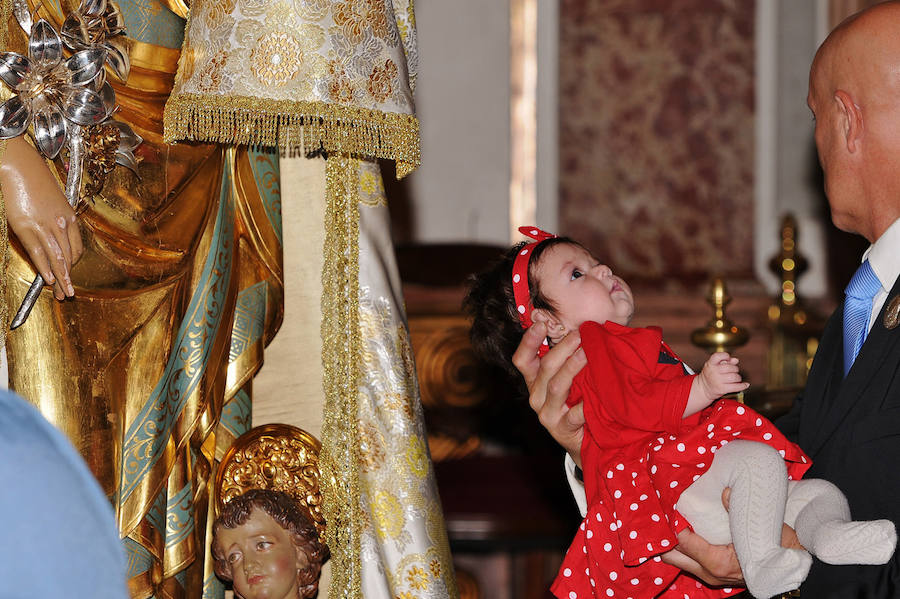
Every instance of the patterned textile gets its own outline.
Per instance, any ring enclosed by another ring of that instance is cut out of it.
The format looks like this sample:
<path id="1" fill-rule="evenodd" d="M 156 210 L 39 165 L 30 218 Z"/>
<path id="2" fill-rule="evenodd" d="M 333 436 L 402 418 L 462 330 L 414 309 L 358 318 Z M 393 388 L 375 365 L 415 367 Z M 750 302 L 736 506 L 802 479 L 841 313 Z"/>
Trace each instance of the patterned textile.
<path id="1" fill-rule="evenodd" d="M 663 341 L 658 327 L 632 328 L 610 323 L 587 322 L 579 328 L 588 365 L 576 376 L 568 404 L 583 402 L 586 422 L 582 454 L 588 509 L 551 590 L 560 599 L 573 599 L 597 596 L 725 597 L 740 590 L 708 588 L 660 559 L 660 555 L 676 547 L 678 532 L 690 525 L 676 508 L 680 494 L 709 469 L 716 451 L 733 440 L 757 441 L 775 447 L 785 460 L 789 478 L 799 479 L 812 463 L 799 447 L 786 439 L 771 422 L 737 401 L 721 399 L 694 415 L 683 417 L 694 375 L 686 375 L 682 364 Z"/>
<path id="2" fill-rule="evenodd" d="M 359 172 L 360 254 L 359 335 L 364 341 L 360 349 L 363 374 L 359 393 L 360 504 L 365 514 L 361 542 L 363 596 L 367 598 L 454 597 L 457 593 L 443 517 L 430 460 L 413 358 L 390 235 L 389 216 L 377 163 L 361 162 Z"/>
<path id="3" fill-rule="evenodd" d="M 419 164 L 419 139 L 412 98 L 417 60 L 412 2 L 306 0 L 287 4 L 248 1 L 193 3 L 175 89 L 166 109 L 166 138 L 275 145 L 290 152 L 326 154 L 321 336 L 324 391 L 321 467 L 323 472 L 328 542 L 332 552 L 330 597 L 457 597 L 444 525 L 427 446 L 390 236 L 387 208 L 376 157 L 396 160 L 399 177 Z M 286 189 L 285 198 L 298 194 Z"/>
<path id="4" fill-rule="evenodd" d="M 257 0 L 193 2 L 174 92 L 166 111 L 166 138 L 273 145 L 309 153 L 320 149 L 397 160 L 400 176 L 416 167 L 419 160 L 418 129 L 412 96 L 413 83 L 418 63 L 412 2 L 383 0 L 298 0 L 290 4 Z"/>
<path id="5" fill-rule="evenodd" d="M 332 552 L 332 579 L 329 597 L 404 598 L 457 596 L 443 518 L 426 443 L 424 426 L 389 227 L 389 218 L 377 164 L 339 156 L 326 159 L 325 262 L 323 268 L 322 329 L 325 400 L 321 465 L 325 482 L 324 511 L 330 525 L 326 533 Z"/>

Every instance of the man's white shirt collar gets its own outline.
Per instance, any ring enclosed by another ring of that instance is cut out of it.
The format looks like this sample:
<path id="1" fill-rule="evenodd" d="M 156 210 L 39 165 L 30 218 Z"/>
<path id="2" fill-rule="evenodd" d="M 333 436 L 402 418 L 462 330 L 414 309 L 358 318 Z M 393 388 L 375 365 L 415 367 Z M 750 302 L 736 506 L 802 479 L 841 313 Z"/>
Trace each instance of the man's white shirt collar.
<path id="1" fill-rule="evenodd" d="M 900 275 L 900 219 L 898 219 L 870 246 L 863 255 L 861 261 L 868 259 L 873 270 L 881 282 L 885 293 L 889 292 Z"/>

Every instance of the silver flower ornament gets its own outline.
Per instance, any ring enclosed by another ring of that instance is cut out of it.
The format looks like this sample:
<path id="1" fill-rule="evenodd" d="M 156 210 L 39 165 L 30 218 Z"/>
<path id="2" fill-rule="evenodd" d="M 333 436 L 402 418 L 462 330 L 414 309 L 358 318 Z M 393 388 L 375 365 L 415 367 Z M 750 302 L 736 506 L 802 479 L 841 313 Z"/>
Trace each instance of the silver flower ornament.
<path id="1" fill-rule="evenodd" d="M 78 51 L 95 48 L 103 48 L 107 53 L 106 59 L 116 77 L 123 81 L 127 79 L 130 68 L 130 61 L 124 36 L 125 20 L 117 4 L 105 0 L 82 0 L 78 10 L 68 15 L 59 32 L 66 47 L 74 51 Z"/>
<path id="2" fill-rule="evenodd" d="M 119 132 L 119 143 L 116 152 L 116 163 L 126 167 L 137 175 L 138 160 L 134 153 L 138 146 L 143 142 L 143 138 L 132 129 L 128 124 L 118 121 L 112 120 L 108 124 L 117 128 Z"/>
<path id="3" fill-rule="evenodd" d="M 103 66 L 106 59 L 106 50 L 99 48 L 80 50 L 64 61 L 62 40 L 47 20 L 41 19 L 31 29 L 27 57 L 13 52 L 0 52 L 0 78 L 16 94 L 0 106 L 0 139 L 12 138 L 25 132 L 29 124 L 33 124 L 36 145 L 45 156 L 54 159 L 65 143 L 67 130 L 72 124 L 84 126 L 95 125 L 105 120 L 114 108 L 115 94 L 103 76 Z"/>

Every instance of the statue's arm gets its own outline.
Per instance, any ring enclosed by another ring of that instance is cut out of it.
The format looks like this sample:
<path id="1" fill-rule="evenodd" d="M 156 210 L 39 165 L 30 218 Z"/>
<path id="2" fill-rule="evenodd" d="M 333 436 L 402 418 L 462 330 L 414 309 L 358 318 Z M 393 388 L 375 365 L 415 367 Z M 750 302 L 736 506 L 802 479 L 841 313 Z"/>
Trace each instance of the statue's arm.
<path id="1" fill-rule="evenodd" d="M 69 205 L 56 180 L 38 151 L 20 136 L 9 140 L 0 165 L 0 187 L 2 191 L 8 225 L 23 246 L 34 266 L 48 284 L 53 283 L 55 297 L 59 300 L 75 295 L 70 275 L 71 266 L 81 257 L 83 249 L 81 236 L 74 211 Z"/>

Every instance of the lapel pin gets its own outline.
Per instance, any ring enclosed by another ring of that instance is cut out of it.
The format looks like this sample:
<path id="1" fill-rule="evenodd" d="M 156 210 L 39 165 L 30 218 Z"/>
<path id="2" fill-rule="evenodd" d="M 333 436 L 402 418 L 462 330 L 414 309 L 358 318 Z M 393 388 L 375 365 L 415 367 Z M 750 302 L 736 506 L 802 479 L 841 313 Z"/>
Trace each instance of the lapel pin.
<path id="1" fill-rule="evenodd" d="M 896 328 L 900 322 L 900 294 L 890 299 L 885 311 L 883 320 L 885 328 L 890 330 Z"/>

